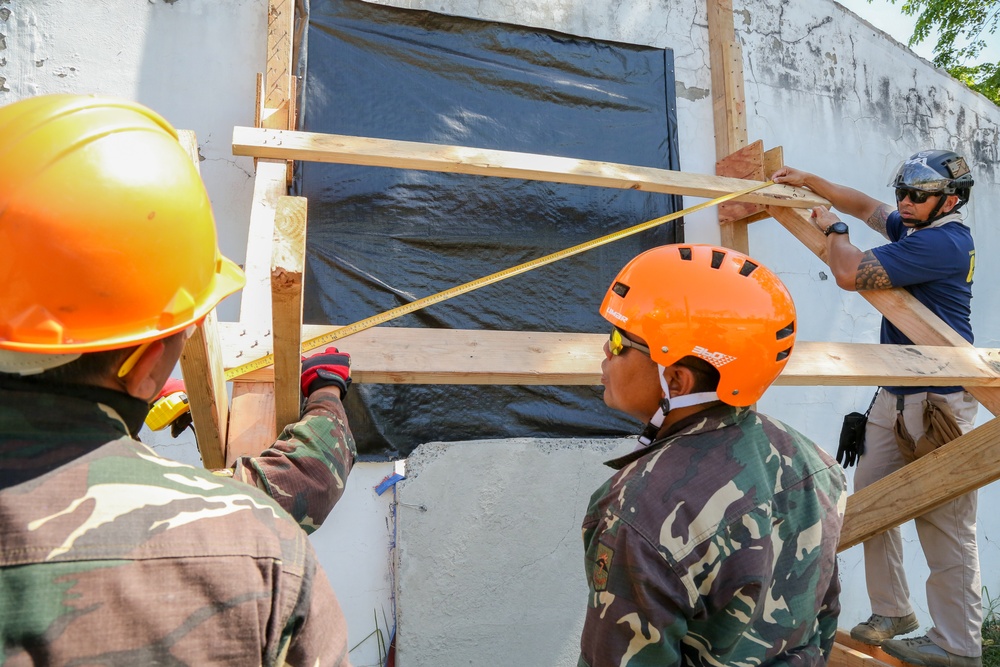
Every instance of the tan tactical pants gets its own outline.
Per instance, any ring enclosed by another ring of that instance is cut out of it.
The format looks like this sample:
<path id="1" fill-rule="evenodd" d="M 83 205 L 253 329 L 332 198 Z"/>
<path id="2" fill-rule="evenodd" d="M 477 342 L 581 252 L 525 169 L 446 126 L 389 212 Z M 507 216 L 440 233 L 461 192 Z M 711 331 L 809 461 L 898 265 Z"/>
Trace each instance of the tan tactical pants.
<path id="1" fill-rule="evenodd" d="M 926 634 L 937 645 L 952 653 L 963 656 L 981 655 L 981 630 L 982 620 L 981 585 L 976 535 L 977 492 L 973 491 L 915 518 L 917 532 L 930 572 L 926 585 L 928 609 L 934 626 Z M 903 564 L 901 531 L 898 527 L 865 541 L 864 550 L 867 587 L 873 613 L 888 616 L 902 616 L 913 612 Z M 897 416 L 897 397 L 882 389 L 871 411 L 866 431 L 865 454 L 859 459 L 854 479 L 855 492 L 901 468 L 906 462 L 899 450 L 892 428 Z M 962 432 L 969 432 L 973 427 L 979 404 L 967 391 L 938 396 L 945 398 Z M 923 413 L 926 393 L 904 396 L 903 417 L 907 429 L 915 440 L 923 434 Z"/>

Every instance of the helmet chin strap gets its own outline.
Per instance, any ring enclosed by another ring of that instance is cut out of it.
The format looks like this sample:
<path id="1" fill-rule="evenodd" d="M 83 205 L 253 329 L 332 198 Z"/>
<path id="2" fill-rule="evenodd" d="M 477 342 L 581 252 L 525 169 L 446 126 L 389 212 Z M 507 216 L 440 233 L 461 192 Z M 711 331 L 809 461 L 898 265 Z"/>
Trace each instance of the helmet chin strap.
<path id="1" fill-rule="evenodd" d="M 948 195 L 940 196 L 938 202 L 925 221 L 912 223 L 914 229 L 920 229 L 929 226 L 938 221 L 957 212 L 965 203 L 960 199 L 958 203 L 947 212 L 941 213 L 940 211 L 947 199 Z"/>
<path id="2" fill-rule="evenodd" d="M 651 444 L 663 423 L 667 414 L 673 409 L 709 403 L 720 400 L 716 392 L 700 392 L 680 396 L 671 400 L 669 387 L 664 375 L 665 367 L 658 365 L 660 384 L 664 395 L 660 402 L 658 410 L 654 413 L 638 438 L 638 448 L 644 447 Z"/>

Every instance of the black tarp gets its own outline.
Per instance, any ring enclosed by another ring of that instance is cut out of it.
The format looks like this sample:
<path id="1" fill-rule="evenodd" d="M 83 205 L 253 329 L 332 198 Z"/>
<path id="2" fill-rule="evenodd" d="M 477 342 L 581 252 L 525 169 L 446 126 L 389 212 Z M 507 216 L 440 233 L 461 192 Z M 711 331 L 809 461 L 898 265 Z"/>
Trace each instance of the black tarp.
<path id="1" fill-rule="evenodd" d="M 672 51 L 591 40 L 548 31 L 369 4 L 358 0 L 312 0 L 309 9 L 301 126 L 306 131 L 498 149 L 679 170 Z M 296 187 L 309 201 L 304 321 L 317 324 L 347 324 L 495 272 L 680 209 L 680 198 L 625 190 L 431 172 L 300 162 Z M 636 422 L 603 406 L 601 387 L 367 384 L 354 386 L 345 404 L 363 459 L 405 457 L 418 443 L 485 438 L 611 436 L 638 432 Z M 679 221 L 606 245 L 393 320 L 381 326 L 580 332 L 604 332 L 610 328 L 597 312 L 604 293 L 617 271 L 644 248 L 682 240 Z M 350 352 L 349 336 L 338 345 Z"/>

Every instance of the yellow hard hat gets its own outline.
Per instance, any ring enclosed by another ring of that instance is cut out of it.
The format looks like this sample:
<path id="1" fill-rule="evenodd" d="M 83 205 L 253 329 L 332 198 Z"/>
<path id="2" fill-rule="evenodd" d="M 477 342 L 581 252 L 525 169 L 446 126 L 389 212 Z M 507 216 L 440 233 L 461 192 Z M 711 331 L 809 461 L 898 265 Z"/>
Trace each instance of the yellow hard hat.
<path id="1" fill-rule="evenodd" d="M 240 268 L 219 253 L 210 203 L 199 173 L 168 122 L 144 106 L 129 101 L 81 95 L 46 95 L 23 100 L 0 108 L 0 286 L 0 349 L 32 353 L 65 354 L 117 349 L 172 335 L 199 321 L 225 297 L 243 287 L 246 278 Z"/>

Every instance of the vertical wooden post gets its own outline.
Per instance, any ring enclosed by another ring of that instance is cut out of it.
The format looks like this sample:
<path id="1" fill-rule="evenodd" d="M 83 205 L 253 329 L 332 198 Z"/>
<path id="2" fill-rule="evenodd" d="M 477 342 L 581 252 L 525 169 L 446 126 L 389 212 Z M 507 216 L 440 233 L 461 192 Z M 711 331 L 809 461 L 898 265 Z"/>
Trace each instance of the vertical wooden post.
<path id="1" fill-rule="evenodd" d="M 741 48 L 735 38 L 732 4 L 731 0 L 707 0 L 710 63 L 717 160 L 721 160 L 747 145 L 748 141 L 746 124 L 742 56 Z M 745 253 L 749 252 L 747 223 L 740 221 L 720 225 L 722 245 Z"/>
<path id="2" fill-rule="evenodd" d="M 258 330 L 271 327 L 273 321 L 271 280 L 272 242 L 275 231 L 275 213 L 279 198 L 287 195 L 288 163 L 282 160 L 258 159 L 257 164 L 246 260 L 247 285 L 243 292 L 240 320 L 250 328 Z M 295 0 L 268 0 L 267 60 L 258 103 L 264 104 L 257 115 L 261 126 L 280 129 L 294 129 L 291 99 L 293 84 L 291 71 L 295 14 Z M 257 453 L 270 444 L 276 430 L 274 385 L 270 383 L 234 382 L 226 458 L 230 462 L 240 455 Z"/>
<path id="3" fill-rule="evenodd" d="M 226 441 L 228 418 L 228 403 L 217 320 L 213 309 L 185 345 L 180 361 L 199 449 L 203 464 L 207 468 L 222 468 L 225 464 L 224 445 Z M 200 162 L 196 137 L 192 131 L 178 131 L 180 141 L 200 172 Z"/>
<path id="4" fill-rule="evenodd" d="M 276 435 L 285 425 L 297 421 L 300 416 L 301 328 L 303 308 L 303 283 L 306 239 L 307 199 L 300 197 L 280 197 L 275 218 L 271 269 L 273 326 L 274 383 L 276 425 Z"/>

